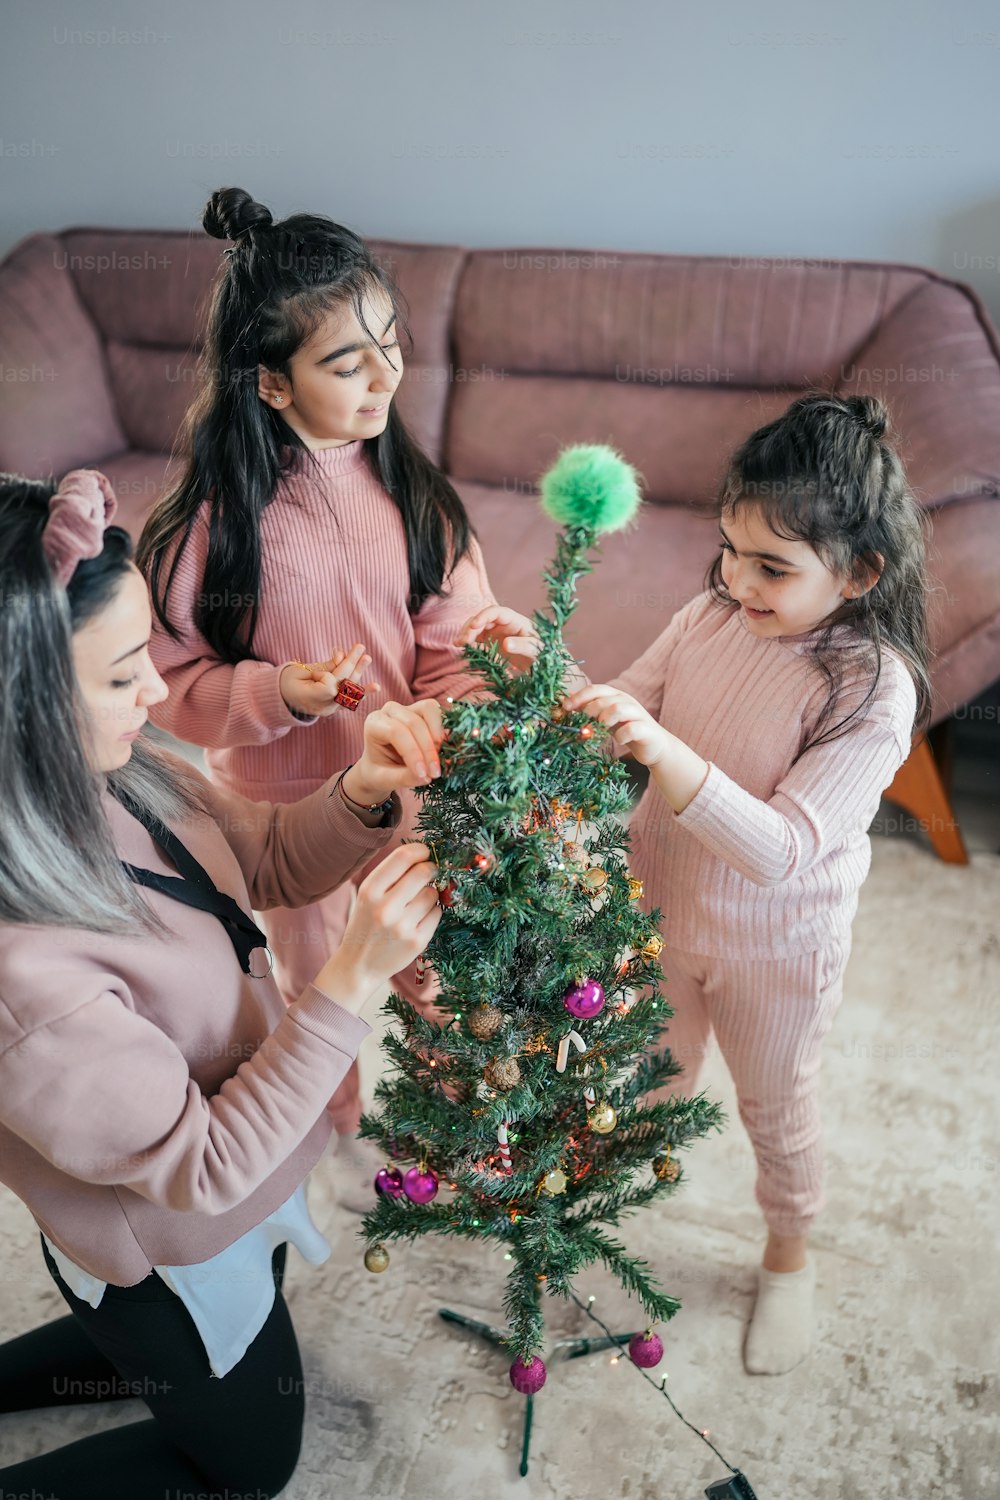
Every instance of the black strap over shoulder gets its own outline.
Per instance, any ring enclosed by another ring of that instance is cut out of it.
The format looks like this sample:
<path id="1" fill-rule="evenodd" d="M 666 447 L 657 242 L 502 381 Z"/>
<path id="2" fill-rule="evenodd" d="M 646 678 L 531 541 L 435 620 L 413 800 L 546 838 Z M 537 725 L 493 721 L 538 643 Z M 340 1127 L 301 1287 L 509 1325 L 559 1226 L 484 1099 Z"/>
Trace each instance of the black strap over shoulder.
<path id="1" fill-rule="evenodd" d="M 254 978 L 265 978 L 271 971 L 273 963 L 265 934 L 232 897 L 218 889 L 208 873 L 195 857 L 168 827 L 137 804 L 122 789 L 115 789 L 114 794 L 123 807 L 145 827 L 153 839 L 173 861 L 183 878 L 164 875 L 121 861 L 128 876 L 136 883 L 215 916 L 222 922 L 232 942 L 243 971 Z M 252 955 L 263 948 L 267 967 L 252 962 Z"/>

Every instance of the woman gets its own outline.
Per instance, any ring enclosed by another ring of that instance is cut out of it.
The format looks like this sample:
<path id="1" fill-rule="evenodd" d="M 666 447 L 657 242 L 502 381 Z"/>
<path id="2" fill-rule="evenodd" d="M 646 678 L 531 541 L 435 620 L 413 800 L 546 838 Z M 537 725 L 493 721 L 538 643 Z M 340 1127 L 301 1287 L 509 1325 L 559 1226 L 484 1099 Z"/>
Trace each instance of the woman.
<path id="1" fill-rule="evenodd" d="M 279 1283 L 288 1239 L 316 1263 L 330 1252 L 308 1217 L 303 1182 L 330 1138 L 327 1102 L 369 1030 L 358 1014 L 378 986 L 423 950 L 439 921 L 433 865 L 423 844 L 398 847 L 363 883 L 342 943 L 286 1011 L 252 910 L 306 905 L 334 889 L 388 840 L 399 816 L 397 791 L 439 773 L 440 711 L 436 703 L 391 704 L 368 715 L 361 759 L 294 805 L 257 803 L 225 790 L 140 736 L 150 708 L 168 692 L 149 658 L 150 607 L 126 532 L 109 525 L 116 505 L 108 480 L 93 471 L 75 471 L 58 486 L 0 475 L 0 743 L 4 812 L 0 830 L 0 1179 L 23 1200 L 42 1229 L 44 1260 L 71 1313 L 0 1348 L 0 1411 L 139 1394 L 152 1417 L 1 1470 L 2 1493 L 40 1492 L 68 1500 L 132 1500 L 180 1492 L 277 1494 L 296 1466 L 303 1421 L 301 1365 Z"/>

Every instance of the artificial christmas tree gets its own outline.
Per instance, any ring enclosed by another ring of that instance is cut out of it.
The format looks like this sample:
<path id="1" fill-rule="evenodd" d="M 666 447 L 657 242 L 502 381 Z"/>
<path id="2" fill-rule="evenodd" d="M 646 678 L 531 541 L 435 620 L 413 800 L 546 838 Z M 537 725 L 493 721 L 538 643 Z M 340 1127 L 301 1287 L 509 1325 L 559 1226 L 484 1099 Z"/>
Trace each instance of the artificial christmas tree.
<path id="1" fill-rule="evenodd" d="M 672 1195 L 681 1179 L 675 1152 L 720 1125 L 719 1107 L 702 1097 L 643 1102 L 679 1070 L 659 1040 L 670 1013 L 660 989 L 658 914 L 641 910 L 642 885 L 627 868 L 629 785 L 626 769 L 609 753 L 604 727 L 560 707 L 572 662 L 562 631 L 575 606 L 575 586 L 599 534 L 625 525 L 638 505 L 634 472 L 608 448 L 567 449 L 542 481 L 542 504 L 563 528 L 547 579 L 549 610 L 535 615 L 540 650 L 528 670 L 516 675 L 493 644 L 465 648 L 490 696 L 448 707 L 441 777 L 425 788 L 418 828 L 439 866 L 442 919 L 426 957 L 440 979 L 440 1024 L 393 994 L 386 1008 L 399 1026 L 384 1042 L 393 1067 L 376 1088 L 376 1110 L 362 1120 L 362 1134 L 381 1143 L 388 1156 L 362 1228 L 370 1255 L 388 1242 L 436 1233 L 494 1242 L 511 1258 L 505 1302 L 514 1386 L 530 1394 L 545 1380 L 541 1294 L 566 1295 L 581 1268 L 599 1261 L 639 1300 L 649 1325 L 671 1319 L 680 1305 L 608 1230 L 630 1211 Z"/>

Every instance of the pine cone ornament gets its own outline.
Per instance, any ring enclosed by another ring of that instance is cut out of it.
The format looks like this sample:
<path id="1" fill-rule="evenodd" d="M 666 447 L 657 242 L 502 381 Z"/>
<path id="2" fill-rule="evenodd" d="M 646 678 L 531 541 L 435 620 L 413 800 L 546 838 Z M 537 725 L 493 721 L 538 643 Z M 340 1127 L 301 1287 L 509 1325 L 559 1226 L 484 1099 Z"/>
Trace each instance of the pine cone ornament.
<path id="1" fill-rule="evenodd" d="M 513 1058 L 497 1058 L 488 1063 L 484 1071 L 484 1080 L 491 1088 L 504 1092 L 511 1090 L 520 1082 L 521 1074 L 517 1060 Z"/>
<path id="2" fill-rule="evenodd" d="M 474 1037 L 480 1040 L 488 1040 L 493 1037 L 503 1023 L 503 1013 L 492 1004 L 482 1003 L 473 1007 L 467 1017 L 469 1029 Z"/>

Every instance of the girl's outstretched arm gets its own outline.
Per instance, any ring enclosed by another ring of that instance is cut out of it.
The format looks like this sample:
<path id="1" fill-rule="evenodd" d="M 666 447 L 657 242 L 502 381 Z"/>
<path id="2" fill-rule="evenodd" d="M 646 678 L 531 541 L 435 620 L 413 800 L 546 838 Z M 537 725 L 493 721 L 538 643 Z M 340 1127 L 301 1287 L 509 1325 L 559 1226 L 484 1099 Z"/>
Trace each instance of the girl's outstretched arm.
<path id="1" fill-rule="evenodd" d="M 679 812 L 691 802 L 704 782 L 710 765 L 675 736 L 669 733 L 636 699 L 612 686 L 589 685 L 570 694 L 566 701 L 567 709 L 588 713 L 611 729 L 617 752 L 632 757 L 649 768 L 653 779 L 675 812 Z"/>
<path id="2" fill-rule="evenodd" d="M 469 549 L 446 580 L 444 596 L 429 595 L 412 620 L 416 649 L 415 665 L 411 686 L 415 699 L 434 698 L 459 698 L 482 691 L 482 682 L 469 668 L 456 641 L 463 623 L 475 612 L 495 603 L 478 540 L 472 538 Z"/>
<path id="3" fill-rule="evenodd" d="M 618 746 L 649 766 L 651 779 L 664 799 L 665 826 L 675 820 L 711 851 L 754 884 L 774 887 L 808 870 L 874 817 L 880 796 L 910 752 L 916 697 L 911 677 L 899 660 L 886 658 L 880 690 L 866 717 L 842 737 L 811 747 L 798 758 L 767 801 L 757 798 L 659 724 L 636 701 L 609 687 L 592 687 L 570 697 L 569 707 L 587 709 L 612 729 Z M 842 713 L 850 712 L 851 702 L 843 703 Z"/>

